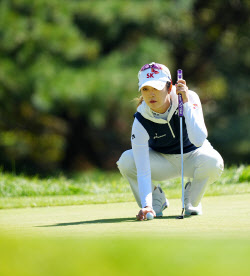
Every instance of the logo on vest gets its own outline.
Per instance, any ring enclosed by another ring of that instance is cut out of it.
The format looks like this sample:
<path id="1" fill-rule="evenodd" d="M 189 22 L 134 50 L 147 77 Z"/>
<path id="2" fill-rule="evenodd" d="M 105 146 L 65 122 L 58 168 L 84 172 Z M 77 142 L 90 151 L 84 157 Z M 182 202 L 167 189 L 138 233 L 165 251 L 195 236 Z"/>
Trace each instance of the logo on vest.
<path id="1" fill-rule="evenodd" d="M 135 137 L 134 133 L 131 138 L 134 139 Z"/>
<path id="2" fill-rule="evenodd" d="M 154 139 L 158 139 L 166 136 L 166 134 L 159 136 L 158 135 L 156 132 L 155 135 L 153 138 Z"/>

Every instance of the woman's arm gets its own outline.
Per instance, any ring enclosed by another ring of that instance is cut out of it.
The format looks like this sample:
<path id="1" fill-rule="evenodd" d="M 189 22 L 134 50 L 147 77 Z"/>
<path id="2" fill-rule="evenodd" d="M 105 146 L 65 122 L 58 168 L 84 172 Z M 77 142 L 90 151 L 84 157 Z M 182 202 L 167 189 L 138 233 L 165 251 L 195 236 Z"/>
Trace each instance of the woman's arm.
<path id="1" fill-rule="evenodd" d="M 197 94 L 193 91 L 189 91 L 188 96 L 189 100 L 184 105 L 184 113 L 185 121 L 187 128 L 188 136 L 192 144 L 196 146 L 201 146 L 204 142 L 208 135 L 204 120 L 201 103 L 199 98 Z"/>
<path id="2" fill-rule="evenodd" d="M 208 135 L 204 120 L 201 104 L 200 100 L 198 96 L 194 91 L 188 90 L 188 88 L 184 79 L 182 79 L 177 81 L 176 88 L 176 94 L 180 93 L 182 95 L 183 103 L 183 108 L 186 126 L 187 126 L 188 137 L 192 144 L 196 146 L 201 146 L 204 142 Z"/>
<path id="3" fill-rule="evenodd" d="M 143 208 L 147 206 L 152 208 L 152 194 L 151 177 L 151 173 L 149 155 L 149 148 L 148 144 L 149 136 L 147 132 L 140 122 L 135 118 L 132 129 L 131 141 L 133 153 L 137 171 L 137 178 L 142 207 Z"/>

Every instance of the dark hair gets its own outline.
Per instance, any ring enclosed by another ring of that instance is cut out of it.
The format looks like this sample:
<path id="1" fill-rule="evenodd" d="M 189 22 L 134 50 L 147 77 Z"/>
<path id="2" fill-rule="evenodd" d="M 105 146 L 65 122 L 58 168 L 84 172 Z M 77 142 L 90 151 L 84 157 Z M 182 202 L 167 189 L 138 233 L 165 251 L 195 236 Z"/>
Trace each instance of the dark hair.
<path id="1" fill-rule="evenodd" d="M 167 81 L 169 82 L 166 82 L 166 88 L 169 89 L 171 85 L 171 82 Z"/>

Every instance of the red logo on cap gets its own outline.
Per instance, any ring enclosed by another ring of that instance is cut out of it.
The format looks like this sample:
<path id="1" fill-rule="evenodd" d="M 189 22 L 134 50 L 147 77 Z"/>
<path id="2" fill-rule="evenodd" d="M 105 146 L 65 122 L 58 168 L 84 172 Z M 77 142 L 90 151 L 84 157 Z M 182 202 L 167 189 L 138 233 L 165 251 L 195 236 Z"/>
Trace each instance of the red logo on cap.
<path id="1" fill-rule="evenodd" d="M 158 74 L 160 73 L 153 68 L 151 68 L 151 72 L 153 73 L 148 73 L 147 76 L 147 78 L 154 78 L 154 75 L 152 74 Z"/>
<path id="2" fill-rule="evenodd" d="M 156 74 L 160 73 L 153 68 L 151 68 L 151 72 L 155 73 Z"/>

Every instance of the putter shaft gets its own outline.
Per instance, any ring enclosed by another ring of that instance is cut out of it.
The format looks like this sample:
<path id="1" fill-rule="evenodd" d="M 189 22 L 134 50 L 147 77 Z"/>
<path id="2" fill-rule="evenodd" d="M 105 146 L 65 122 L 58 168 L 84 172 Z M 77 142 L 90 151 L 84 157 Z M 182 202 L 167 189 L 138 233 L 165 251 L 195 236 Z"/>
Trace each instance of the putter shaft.
<path id="1" fill-rule="evenodd" d="M 180 217 L 178 217 L 184 219 L 184 173 L 183 156 L 183 128 L 182 124 L 183 110 L 183 102 L 181 94 L 178 94 L 178 105 L 180 121 L 180 139 L 181 157 L 181 172 L 182 190 L 182 212 Z M 177 72 L 177 80 L 183 79 L 183 73 L 181 69 L 178 69 Z"/>

